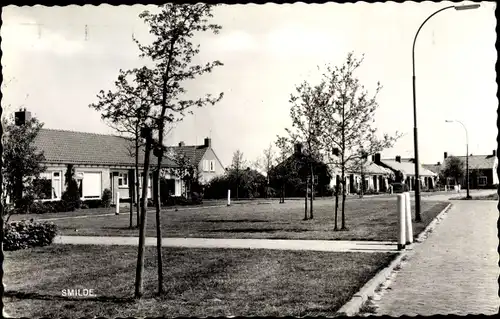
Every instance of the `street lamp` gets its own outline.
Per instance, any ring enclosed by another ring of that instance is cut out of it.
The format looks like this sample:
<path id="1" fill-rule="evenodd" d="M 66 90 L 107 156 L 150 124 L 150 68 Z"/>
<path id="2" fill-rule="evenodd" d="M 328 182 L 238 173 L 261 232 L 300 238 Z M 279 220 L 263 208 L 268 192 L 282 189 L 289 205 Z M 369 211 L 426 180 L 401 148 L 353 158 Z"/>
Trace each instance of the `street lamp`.
<path id="1" fill-rule="evenodd" d="M 469 156 L 468 145 L 468 133 L 465 125 L 461 122 L 457 120 L 445 120 L 446 123 L 451 123 L 455 122 L 461 124 L 465 131 L 466 137 L 466 176 L 467 190 L 467 194 L 466 198 L 469 199 L 471 199 L 471 197 L 469 193 L 469 164 L 468 160 Z"/>
<path id="2" fill-rule="evenodd" d="M 415 189 L 415 219 L 418 223 L 422 221 L 420 211 L 420 190 L 419 169 L 418 146 L 417 116 L 416 111 L 416 87 L 415 64 L 415 44 L 419 33 L 422 28 L 428 20 L 438 13 L 445 10 L 453 8 L 458 11 L 476 9 L 481 6 L 478 4 L 471 5 L 450 6 L 440 9 L 432 14 L 422 23 L 418 29 L 413 42 L 412 53 L 412 58 L 413 74 L 412 78 L 413 90 L 413 98 L 414 132 L 414 157 L 416 186 Z"/>

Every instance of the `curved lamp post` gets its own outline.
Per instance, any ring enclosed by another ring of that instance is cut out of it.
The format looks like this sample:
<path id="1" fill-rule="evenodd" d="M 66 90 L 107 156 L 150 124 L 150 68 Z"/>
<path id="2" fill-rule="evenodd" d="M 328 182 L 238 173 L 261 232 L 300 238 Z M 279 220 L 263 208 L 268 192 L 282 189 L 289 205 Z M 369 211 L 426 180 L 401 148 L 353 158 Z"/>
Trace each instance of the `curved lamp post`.
<path id="1" fill-rule="evenodd" d="M 453 8 L 458 11 L 465 10 L 476 9 L 481 6 L 478 4 L 471 5 L 450 6 L 440 9 L 432 14 L 422 23 L 418 29 L 413 42 L 412 53 L 413 77 L 412 75 L 413 89 L 413 98 L 414 132 L 414 155 L 416 187 L 415 188 L 415 219 L 417 222 L 421 222 L 420 205 L 420 190 L 419 169 L 418 146 L 417 118 L 416 109 L 416 87 L 415 64 L 415 45 L 418 35 L 420 31 L 427 21 L 435 15 L 445 10 Z"/>
<path id="2" fill-rule="evenodd" d="M 469 191 L 469 165 L 468 160 L 469 156 L 468 145 L 468 133 L 465 125 L 461 122 L 457 120 L 445 120 L 446 123 L 451 123 L 455 122 L 461 124 L 465 131 L 466 137 L 466 178 L 467 190 L 467 194 L 466 198 L 469 199 L 471 198 Z"/>

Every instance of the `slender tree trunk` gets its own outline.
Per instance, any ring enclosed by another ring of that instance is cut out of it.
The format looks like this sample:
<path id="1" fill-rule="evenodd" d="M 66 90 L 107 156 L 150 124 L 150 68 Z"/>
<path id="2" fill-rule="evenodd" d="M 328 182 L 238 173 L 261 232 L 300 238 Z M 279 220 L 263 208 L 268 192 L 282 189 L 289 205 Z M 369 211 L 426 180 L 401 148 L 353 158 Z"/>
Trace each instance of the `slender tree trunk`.
<path id="1" fill-rule="evenodd" d="M 310 204 L 310 219 L 313 219 L 313 209 L 314 191 L 314 175 L 313 166 L 311 163 L 311 187 Z"/>
<path id="2" fill-rule="evenodd" d="M 308 189 L 309 185 L 307 177 L 306 179 L 305 196 L 305 206 L 304 213 L 304 217 L 303 221 L 308 220 L 308 207 L 307 209 L 308 203 Z"/>
<path id="3" fill-rule="evenodd" d="M 135 294 L 135 298 L 140 298 L 143 294 L 143 282 L 144 262 L 145 240 L 146 215 L 147 205 L 147 191 L 148 185 L 149 165 L 149 161 L 151 149 L 151 136 L 146 137 L 146 143 L 144 165 L 144 172 L 143 181 L 142 196 L 140 220 L 139 236 L 138 255 L 136 271 Z"/>
<path id="4" fill-rule="evenodd" d="M 136 135 L 135 142 L 135 190 L 136 188 L 135 197 L 135 203 L 137 211 L 136 212 L 137 227 L 139 227 L 140 221 L 140 200 L 141 196 L 140 191 L 140 182 L 139 161 L 139 137 L 140 136 Z M 137 130 L 136 132 L 139 132 L 139 128 L 140 127 L 136 126 Z"/>
<path id="5" fill-rule="evenodd" d="M 129 177 L 128 186 L 129 184 L 129 189 L 130 197 L 129 195 L 130 202 L 129 211 L 130 209 L 129 222 L 129 228 L 132 229 L 133 227 L 133 217 L 134 203 L 133 205 L 134 199 L 134 186 L 131 180 L 136 179 L 132 176 L 134 176 L 134 173 L 129 170 L 128 169 L 128 173 L 131 173 L 131 176 Z"/>
<path id="6" fill-rule="evenodd" d="M 341 157 L 342 163 L 342 171 L 341 176 L 343 185 L 342 192 L 342 211 L 341 209 L 342 221 L 341 230 L 346 230 L 345 219 L 345 210 L 346 190 L 345 169 L 345 164 L 346 166 L 345 159 L 345 101 L 342 106 L 342 131 L 341 129 L 342 137 L 342 153 Z"/>
<path id="7" fill-rule="evenodd" d="M 337 231 L 338 229 L 337 219 L 338 211 L 339 187 L 339 182 L 337 178 L 336 179 L 336 184 L 335 201 L 335 213 L 334 220 L 335 218 L 334 225 L 334 230 Z"/>
<path id="8" fill-rule="evenodd" d="M 155 200 L 156 212 L 156 222 L 157 244 L 157 255 L 158 277 L 158 295 L 163 294 L 163 276 L 162 253 L 161 221 L 160 214 L 161 214 L 160 199 L 160 173 L 163 156 L 163 139 L 165 115 L 166 111 L 167 87 L 167 75 L 165 75 L 163 79 L 162 102 L 162 110 L 159 122 L 158 123 L 158 146 L 159 150 L 158 155 L 157 178 L 157 191 Z M 168 73 L 168 67 L 167 70 Z"/>

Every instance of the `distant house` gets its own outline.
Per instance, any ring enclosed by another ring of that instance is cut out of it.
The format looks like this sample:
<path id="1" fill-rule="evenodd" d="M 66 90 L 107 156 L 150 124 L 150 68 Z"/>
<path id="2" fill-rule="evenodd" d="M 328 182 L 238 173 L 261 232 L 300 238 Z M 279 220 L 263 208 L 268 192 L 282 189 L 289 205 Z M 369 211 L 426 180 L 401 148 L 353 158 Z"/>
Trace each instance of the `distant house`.
<path id="1" fill-rule="evenodd" d="M 135 171 L 134 142 L 130 139 L 118 136 L 81 132 L 47 129 L 41 129 L 35 141 L 35 146 L 45 154 L 45 160 L 46 172 L 41 175 L 39 179 L 47 181 L 40 195 L 40 200 L 60 200 L 65 187 L 65 173 L 69 163 L 75 167 L 75 177 L 79 186 L 81 199 L 100 199 L 104 189 L 111 189 L 113 196 L 113 203 L 116 203 L 117 193 L 121 199 L 129 200 L 132 192 Z M 210 162 L 217 158 L 211 148 L 210 139 L 206 139 L 204 147 L 188 146 L 174 147 L 176 149 L 193 156 L 193 161 L 202 168 L 203 179 L 208 180 L 222 170 L 220 161 Z M 181 197 L 184 184 L 179 176 L 171 175 L 171 170 L 178 167 L 177 163 L 168 155 L 163 159 L 162 168 L 162 176 L 171 187 L 171 195 Z M 141 147 L 139 154 L 139 170 L 143 170 L 144 154 L 144 149 Z M 150 174 L 148 183 L 147 198 L 151 198 L 152 173 Z M 150 158 L 151 169 L 156 167 L 157 158 L 151 153 Z M 139 182 L 141 193 L 142 191 L 142 176 Z"/>
<path id="2" fill-rule="evenodd" d="M 499 182 L 498 177 L 496 172 L 498 164 L 498 158 L 494 149 L 490 155 L 476 155 L 470 154 L 468 159 L 469 163 L 469 182 L 470 188 L 476 189 L 483 188 L 494 188 L 498 186 Z M 445 168 L 447 163 L 452 156 L 448 156 L 448 152 L 444 152 L 444 158 L 443 163 L 431 164 L 425 165 L 425 167 L 433 171 L 437 174 L 441 173 Z M 453 156 L 461 159 L 463 163 L 463 169 L 466 170 L 466 156 Z M 462 180 L 458 181 L 464 189 L 466 186 L 466 176 Z M 445 183 L 452 186 L 455 182 L 453 178 L 449 178 Z"/>
<path id="3" fill-rule="evenodd" d="M 393 182 L 403 183 L 409 186 L 409 190 L 414 190 L 416 185 L 415 176 L 415 168 L 414 159 L 403 159 L 399 156 L 397 156 L 393 159 L 381 159 L 377 164 L 389 169 L 394 173 L 394 178 L 390 181 Z M 419 177 L 420 181 L 421 189 L 433 189 L 435 185 L 438 174 L 427 169 L 423 165 L 419 165 Z"/>
<path id="4" fill-rule="evenodd" d="M 376 163 L 380 162 L 380 154 L 377 154 L 367 159 L 366 164 L 355 170 L 350 169 L 345 172 L 346 176 L 346 193 L 351 194 L 358 193 L 361 188 L 363 175 L 365 180 L 364 184 L 367 191 L 382 192 L 388 192 L 390 181 L 393 174 L 392 171 Z M 336 182 L 340 183 L 341 179 L 341 173 L 339 168 L 332 168 L 336 177 L 336 179 L 332 179 L 331 186 L 333 188 Z"/>
<path id="5" fill-rule="evenodd" d="M 205 184 L 215 177 L 224 174 L 225 168 L 213 149 L 212 146 L 212 142 L 210 138 L 205 138 L 203 145 L 195 145 L 191 146 L 187 145 L 183 142 L 179 142 L 177 147 L 168 147 L 168 150 L 173 151 L 173 153 L 182 154 L 185 158 L 189 159 L 191 164 L 198 168 L 201 183 Z"/>

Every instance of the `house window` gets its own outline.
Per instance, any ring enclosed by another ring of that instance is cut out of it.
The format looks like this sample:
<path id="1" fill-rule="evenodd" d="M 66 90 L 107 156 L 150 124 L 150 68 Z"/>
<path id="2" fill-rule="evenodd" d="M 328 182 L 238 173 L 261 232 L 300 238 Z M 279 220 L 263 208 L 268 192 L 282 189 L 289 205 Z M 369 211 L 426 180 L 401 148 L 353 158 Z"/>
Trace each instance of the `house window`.
<path id="1" fill-rule="evenodd" d="M 119 173 L 118 178 L 118 186 L 121 187 L 128 187 L 128 173 Z"/>
<path id="2" fill-rule="evenodd" d="M 212 160 L 210 162 L 209 160 L 210 166 L 210 172 L 215 172 L 215 162 L 216 161 Z"/>
<path id="3" fill-rule="evenodd" d="M 483 186 L 487 185 L 487 177 L 485 176 L 482 176 L 478 177 L 478 184 L 479 186 Z"/>
<path id="4" fill-rule="evenodd" d="M 209 170 L 209 161 L 207 160 L 203 160 L 203 170 L 204 172 L 208 172 Z"/>
<path id="5" fill-rule="evenodd" d="M 33 180 L 33 186 L 35 190 L 36 195 L 34 196 L 38 199 L 51 199 L 52 197 L 52 183 L 51 179 L 43 178 L 40 178 Z"/>
<path id="6" fill-rule="evenodd" d="M 33 184 L 34 188 L 35 196 L 36 199 L 45 200 L 60 199 L 61 193 L 61 172 L 47 172 L 40 174 L 39 178 L 33 180 Z"/>

